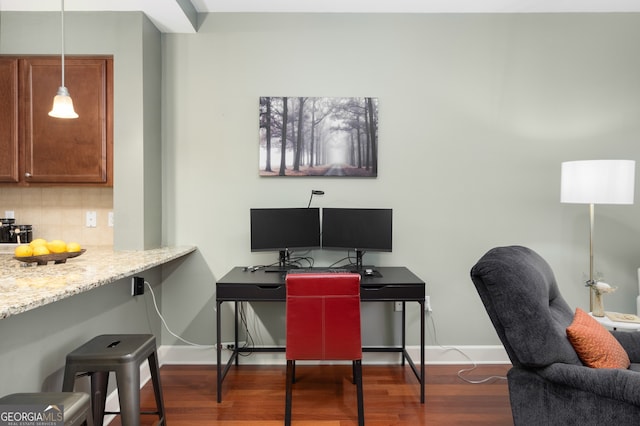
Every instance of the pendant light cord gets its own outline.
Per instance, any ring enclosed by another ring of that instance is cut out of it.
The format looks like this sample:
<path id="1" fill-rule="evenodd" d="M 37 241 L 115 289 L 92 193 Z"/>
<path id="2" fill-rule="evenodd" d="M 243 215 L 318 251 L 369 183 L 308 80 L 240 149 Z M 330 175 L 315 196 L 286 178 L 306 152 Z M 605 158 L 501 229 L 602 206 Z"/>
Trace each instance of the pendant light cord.
<path id="1" fill-rule="evenodd" d="M 61 87 L 65 87 L 65 47 L 64 26 L 65 28 L 64 21 L 64 0 L 61 0 L 61 23 L 62 27 L 61 32 L 61 44 L 62 48 L 61 55 L 61 64 L 62 72 Z"/>
<path id="2" fill-rule="evenodd" d="M 72 119 L 78 118 L 78 114 L 73 110 L 73 103 L 68 90 L 65 85 L 65 30 L 64 15 L 65 9 L 64 4 L 64 0 L 60 0 L 61 4 L 61 85 L 57 91 L 56 95 L 54 97 L 53 107 L 48 115 L 55 118 Z"/>

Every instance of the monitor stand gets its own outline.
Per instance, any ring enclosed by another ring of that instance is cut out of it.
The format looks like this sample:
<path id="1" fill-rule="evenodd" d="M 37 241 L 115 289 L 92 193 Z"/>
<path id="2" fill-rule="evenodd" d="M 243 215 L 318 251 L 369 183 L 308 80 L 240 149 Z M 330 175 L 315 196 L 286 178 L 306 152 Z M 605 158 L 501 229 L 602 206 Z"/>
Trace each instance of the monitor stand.
<path id="1" fill-rule="evenodd" d="M 356 253 L 356 270 L 358 271 L 362 271 L 363 267 L 363 259 L 364 251 L 356 249 L 355 251 Z"/>
<path id="2" fill-rule="evenodd" d="M 286 268 L 289 263 L 290 259 L 290 253 L 288 249 L 284 249 L 279 251 L 279 262 L 278 266 L 283 269 Z"/>
<path id="3" fill-rule="evenodd" d="M 289 249 L 279 250 L 279 261 L 277 267 L 271 267 L 265 268 L 265 272 L 272 272 L 276 273 L 283 272 L 287 272 L 288 270 L 294 268 L 290 264 L 290 253 Z"/>
<path id="4" fill-rule="evenodd" d="M 375 269 L 375 265 L 363 265 L 363 256 L 366 251 L 356 249 L 356 264 L 350 268 L 353 272 L 359 273 L 362 277 L 382 277 L 381 273 Z"/>

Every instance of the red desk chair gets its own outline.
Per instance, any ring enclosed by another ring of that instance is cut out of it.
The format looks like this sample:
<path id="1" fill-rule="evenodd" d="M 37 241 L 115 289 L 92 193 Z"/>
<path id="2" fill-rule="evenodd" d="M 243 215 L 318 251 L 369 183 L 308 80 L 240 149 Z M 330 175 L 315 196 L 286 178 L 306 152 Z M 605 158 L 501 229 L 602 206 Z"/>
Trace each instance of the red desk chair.
<path id="1" fill-rule="evenodd" d="M 353 364 L 353 380 L 357 390 L 358 417 L 359 425 L 364 426 L 364 413 L 362 379 L 362 354 L 360 312 L 360 275 L 348 273 L 312 273 L 286 275 L 286 357 L 287 361 L 286 384 L 285 426 L 291 425 L 292 389 L 295 378 L 295 360 L 351 360 Z"/>

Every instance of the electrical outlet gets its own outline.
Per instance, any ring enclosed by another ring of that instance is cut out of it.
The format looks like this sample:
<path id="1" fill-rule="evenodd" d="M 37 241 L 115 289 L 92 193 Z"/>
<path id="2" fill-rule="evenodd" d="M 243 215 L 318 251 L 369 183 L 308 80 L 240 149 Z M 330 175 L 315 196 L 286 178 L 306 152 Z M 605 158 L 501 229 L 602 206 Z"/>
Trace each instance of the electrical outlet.
<path id="1" fill-rule="evenodd" d="M 97 227 L 97 215 L 96 211 L 87 211 L 86 214 L 86 227 L 93 228 Z"/>
<path id="2" fill-rule="evenodd" d="M 114 225 L 114 215 L 113 211 L 109 211 L 108 214 L 108 227 L 113 227 Z"/>
<path id="3" fill-rule="evenodd" d="M 132 278 L 132 296 L 143 295 L 144 293 L 144 287 L 145 283 L 143 277 L 139 277 L 135 276 L 133 277 Z"/>
<path id="4" fill-rule="evenodd" d="M 394 302 L 394 311 L 397 312 L 401 312 L 403 309 L 403 302 L 401 301 L 398 301 Z"/>
<path id="5" fill-rule="evenodd" d="M 221 342 L 221 348 L 224 349 L 231 350 L 235 350 L 236 348 L 235 343 L 231 342 Z M 239 341 L 238 344 L 238 348 L 242 348 L 246 346 L 246 341 Z"/>
<path id="6" fill-rule="evenodd" d="M 15 219 L 15 212 L 12 210 L 5 210 L 4 217 L 5 218 L 11 219 Z"/>
<path id="7" fill-rule="evenodd" d="M 432 312 L 432 309 L 430 300 L 430 296 L 425 296 L 425 308 L 427 312 Z"/>

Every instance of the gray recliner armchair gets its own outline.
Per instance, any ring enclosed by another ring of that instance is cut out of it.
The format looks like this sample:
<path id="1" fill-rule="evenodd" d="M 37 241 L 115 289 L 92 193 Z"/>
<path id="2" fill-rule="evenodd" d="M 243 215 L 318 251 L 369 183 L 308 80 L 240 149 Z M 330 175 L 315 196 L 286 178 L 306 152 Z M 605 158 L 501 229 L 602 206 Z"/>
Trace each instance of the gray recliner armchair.
<path id="1" fill-rule="evenodd" d="M 574 312 L 561 296 L 553 273 L 548 263 L 533 250 L 519 246 L 494 248 L 485 254 L 471 270 L 471 278 L 513 366 L 507 376 L 514 425 L 640 425 L 640 332 L 611 332 L 627 351 L 631 364 L 630 369 L 595 369 L 583 365 L 566 335 L 566 328 L 573 322 Z"/>

